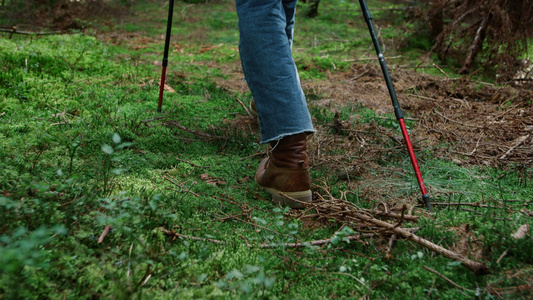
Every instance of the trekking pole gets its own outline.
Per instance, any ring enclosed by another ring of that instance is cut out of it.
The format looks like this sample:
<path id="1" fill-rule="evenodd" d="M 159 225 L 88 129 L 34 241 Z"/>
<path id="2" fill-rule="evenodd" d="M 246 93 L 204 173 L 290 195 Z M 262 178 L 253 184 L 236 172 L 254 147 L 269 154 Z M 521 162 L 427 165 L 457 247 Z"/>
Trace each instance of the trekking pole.
<path id="1" fill-rule="evenodd" d="M 418 163 L 415 156 L 414 150 L 408 135 L 402 111 L 401 111 L 391 79 L 376 35 L 372 21 L 372 19 L 365 0 L 359 0 L 360 5 L 372 39 L 386 83 L 392 102 L 394 109 L 395 116 L 399 122 L 402 134 L 407 147 L 410 158 L 422 196 L 422 201 L 430 212 L 433 212 L 429 197 L 422 178 Z"/>
<path id="2" fill-rule="evenodd" d="M 170 40 L 172 24 L 173 11 L 174 5 L 174 0 L 169 0 L 169 8 L 166 33 L 164 51 L 164 56 L 162 62 L 162 72 L 160 86 L 159 98 L 157 112 L 161 112 L 163 96 L 164 87 L 165 83 L 166 71 L 168 63 L 168 56 Z"/>

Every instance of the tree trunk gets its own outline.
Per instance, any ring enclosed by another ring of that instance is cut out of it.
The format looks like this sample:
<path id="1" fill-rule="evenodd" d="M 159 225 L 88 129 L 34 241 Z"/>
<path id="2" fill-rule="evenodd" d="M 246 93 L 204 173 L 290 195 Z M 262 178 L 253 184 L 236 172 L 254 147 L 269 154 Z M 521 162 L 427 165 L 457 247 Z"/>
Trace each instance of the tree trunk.
<path id="1" fill-rule="evenodd" d="M 465 60 L 464 64 L 462 68 L 459 72 L 461 74 L 465 74 L 469 72 L 470 67 L 473 63 L 477 54 L 480 50 L 482 46 L 488 26 L 492 17 L 492 13 L 490 11 L 484 18 L 480 26 L 477 31 L 472 44 L 469 49 L 468 54 Z"/>
<path id="2" fill-rule="evenodd" d="M 444 29 L 443 10 L 443 0 L 435 0 L 431 1 L 429 10 L 428 15 L 428 20 L 430 32 L 430 35 L 433 41 L 436 41 L 438 36 L 442 33 Z"/>

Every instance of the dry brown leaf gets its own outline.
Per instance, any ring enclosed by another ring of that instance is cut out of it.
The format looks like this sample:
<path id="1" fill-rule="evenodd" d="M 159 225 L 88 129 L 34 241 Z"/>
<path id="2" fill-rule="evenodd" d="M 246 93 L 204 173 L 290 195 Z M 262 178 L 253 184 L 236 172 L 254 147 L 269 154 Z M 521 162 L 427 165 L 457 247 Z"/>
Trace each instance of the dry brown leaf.
<path id="1" fill-rule="evenodd" d="M 183 53 L 184 51 L 183 47 L 178 43 L 177 42 L 173 42 L 172 44 L 175 48 L 176 52 Z"/>
<path id="2" fill-rule="evenodd" d="M 187 75 L 185 73 L 181 72 L 173 71 L 172 74 L 178 77 L 183 79 L 187 78 Z"/>
<path id="3" fill-rule="evenodd" d="M 173 88 L 166 84 L 164 84 L 164 90 L 170 92 L 170 93 L 174 93 L 175 91 Z"/>
<path id="4" fill-rule="evenodd" d="M 220 43 L 222 44 L 211 46 L 205 46 L 201 48 L 200 52 L 201 53 L 199 54 L 204 53 L 210 50 L 215 49 L 222 46 L 224 44 Z"/>
<path id="5" fill-rule="evenodd" d="M 201 179 L 208 184 L 213 186 L 218 187 L 219 183 L 221 185 L 226 184 L 226 182 L 220 180 L 220 178 L 215 178 L 210 176 L 206 173 L 204 173 L 200 175 L 200 179 Z"/>
<path id="6" fill-rule="evenodd" d="M 145 82 L 145 81 L 141 79 L 140 82 L 139 86 L 142 87 L 144 87 L 148 85 L 149 86 L 153 84 L 154 80 L 153 78 L 146 78 L 148 81 Z"/>
<path id="7" fill-rule="evenodd" d="M 132 48 L 135 50 L 146 49 L 148 46 L 149 45 L 137 45 Z"/>
<path id="8" fill-rule="evenodd" d="M 522 239 L 526 237 L 529 233 L 529 224 L 525 224 L 521 226 L 520 226 L 516 232 L 512 234 L 512 236 L 513 238 L 519 240 L 517 239 Z"/>
<path id="9" fill-rule="evenodd" d="M 240 183 L 244 183 L 247 182 L 252 178 L 249 176 L 245 176 L 245 177 L 238 179 L 239 184 Z"/>

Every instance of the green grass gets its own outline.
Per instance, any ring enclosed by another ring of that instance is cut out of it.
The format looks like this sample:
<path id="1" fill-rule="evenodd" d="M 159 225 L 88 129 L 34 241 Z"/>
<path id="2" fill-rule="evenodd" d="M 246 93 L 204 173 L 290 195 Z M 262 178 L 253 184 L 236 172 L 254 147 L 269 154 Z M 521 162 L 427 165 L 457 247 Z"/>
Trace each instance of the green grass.
<path id="1" fill-rule="evenodd" d="M 74 299 L 143 297 L 149 299 L 235 299 L 246 298 L 299 299 L 360 298 L 366 295 L 378 299 L 425 298 L 431 290 L 431 297 L 442 299 L 470 299 L 478 289 L 479 296 L 490 300 L 487 282 L 506 287 L 523 285 L 522 277 L 504 277 L 517 269 L 531 276 L 532 239 L 514 240 L 509 237 L 520 225 L 533 222 L 518 211 L 522 207 L 530 209 L 532 169 L 501 170 L 478 167 L 460 167 L 446 159 L 431 157 L 431 151 L 417 153 L 423 174 L 435 202 L 462 202 L 524 200 L 510 203 L 511 211 L 478 208 L 476 213 L 450 207 L 436 207 L 434 218 L 421 218 L 419 235 L 449 248 L 462 237 L 447 228 L 469 225 L 475 237 L 483 236 L 483 244 L 493 276 L 475 276 L 461 265 L 405 241 L 399 241 L 388 258 L 380 248 L 383 242 L 369 238 L 366 245 L 342 240 L 351 231 L 334 223 L 315 229 L 286 214 L 289 210 L 273 206 L 252 181 L 259 158 L 248 156 L 261 151 L 258 131 L 244 131 L 227 124 L 244 111 L 234 99 L 248 97 L 219 87 L 215 80 L 225 77 L 217 67 L 209 67 L 205 62 L 238 62 L 236 15 L 228 1 L 210 5 L 204 15 L 204 4 L 189 5 L 181 2 L 177 3 L 176 40 L 185 49 L 183 54 L 172 53 L 172 71 L 186 73 L 186 78 L 169 73 L 169 83 L 177 92 L 165 93 L 163 113 L 156 113 L 159 69 L 151 63 L 161 57 L 162 41 L 147 44 L 147 48 L 134 50 L 127 45 L 109 45 L 91 36 L 79 34 L 41 37 L 0 36 L 0 133 L 0 296 L 6 299 Z M 324 1 L 319 19 L 299 21 L 301 35 L 297 40 L 295 57 L 299 67 L 311 66 L 302 78 L 324 80 L 324 72 L 348 69 L 345 59 L 368 50 L 370 40 L 353 42 L 353 36 L 366 37 L 366 27 L 349 25 L 345 20 L 357 16 L 355 3 L 343 2 L 346 7 L 339 14 L 336 1 Z M 374 182 L 358 181 L 361 190 L 372 185 L 383 186 L 383 198 L 414 198 L 418 193 L 406 154 L 395 151 L 383 155 Z M 163 34 L 165 21 L 160 2 L 147 2 L 133 8 L 137 14 L 156 15 L 151 22 L 124 23 L 117 29 L 142 32 L 151 37 Z M 364 107 L 342 107 L 340 118 L 347 121 L 356 113 L 360 122 L 373 122 L 389 131 L 398 130 L 393 116 L 379 116 Z M 353 187 L 332 175 L 326 167 L 312 169 L 312 178 L 324 178 L 335 196 Z M 260 248 L 260 243 L 279 244 L 323 239 L 336 236 L 327 246 Z M 333 112 L 311 107 L 320 127 L 332 123 Z M 363 207 L 374 208 L 376 199 L 364 198 L 355 191 L 346 198 Z M 465 293 L 422 267 L 429 266 L 469 290 Z M 161 227 L 199 240 L 164 236 Z M 190 10 L 197 22 L 182 21 L 180 12 Z M 97 242 L 106 224 L 113 227 L 101 244 Z M 220 47 L 201 53 L 201 47 L 223 43 Z M 395 36 L 395 31 L 384 31 L 384 36 Z M 195 132 L 183 130 L 171 124 L 178 124 Z M 200 38 L 191 32 L 206 31 Z M 310 48 L 316 37 L 320 43 Z M 208 133 L 212 139 L 195 133 Z M 327 150 L 342 154 L 342 149 Z M 339 44 L 333 37 L 347 41 Z M 329 57 L 316 56 L 324 51 Z"/>

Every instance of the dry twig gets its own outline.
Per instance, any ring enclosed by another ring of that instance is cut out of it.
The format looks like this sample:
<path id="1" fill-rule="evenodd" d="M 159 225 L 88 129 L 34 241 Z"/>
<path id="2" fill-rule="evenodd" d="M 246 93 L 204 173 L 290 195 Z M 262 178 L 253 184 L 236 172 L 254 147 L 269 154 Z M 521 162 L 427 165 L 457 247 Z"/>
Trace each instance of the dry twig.
<path id="1" fill-rule="evenodd" d="M 303 203 L 306 208 L 311 208 L 315 210 L 320 218 L 333 219 L 341 223 L 357 224 L 362 227 L 365 224 L 370 224 L 373 226 L 377 226 L 380 233 L 391 233 L 396 235 L 397 237 L 407 239 L 448 258 L 459 261 L 465 266 L 473 271 L 476 275 L 481 275 L 490 273 L 488 266 L 484 263 L 476 262 L 423 238 L 419 237 L 408 229 L 400 227 L 402 218 L 397 224 L 392 224 L 378 219 L 370 213 L 360 209 L 352 203 L 344 200 L 334 198 L 328 190 L 322 187 L 330 199 L 321 199 L 312 203 L 303 202 L 293 199 L 295 201 Z"/>
<path id="2" fill-rule="evenodd" d="M 460 289 L 464 291 L 473 292 L 473 291 L 463 287 L 459 285 L 450 279 L 445 276 L 441 274 L 437 271 L 431 268 L 424 265 L 423 267 L 424 269 L 429 271 L 444 279 L 446 281 L 451 284 L 455 287 Z"/>
<path id="3" fill-rule="evenodd" d="M 236 98 L 235 98 L 243 108 L 249 117 L 254 118 L 254 117 L 250 112 L 248 108 L 246 106 L 240 99 Z"/>
<path id="4" fill-rule="evenodd" d="M 12 29 L 0 29 L 0 33 L 1 32 L 11 33 L 11 35 L 15 34 L 28 35 L 53 35 L 62 33 L 60 31 L 48 32 L 36 32 L 22 31 L 16 30 L 18 29 L 14 26 L 13 25 Z"/>
<path id="5" fill-rule="evenodd" d="M 111 227 L 110 225 L 106 225 L 102 233 L 99 238 L 97 243 L 102 243 L 105 237 L 108 233 L 110 231 Z"/>

